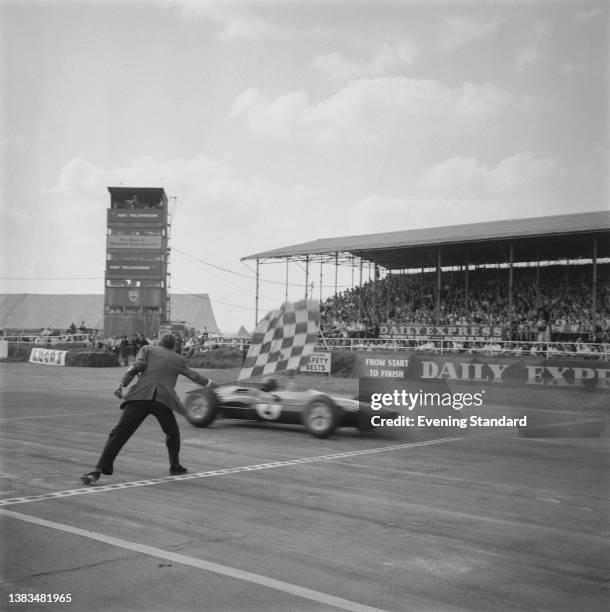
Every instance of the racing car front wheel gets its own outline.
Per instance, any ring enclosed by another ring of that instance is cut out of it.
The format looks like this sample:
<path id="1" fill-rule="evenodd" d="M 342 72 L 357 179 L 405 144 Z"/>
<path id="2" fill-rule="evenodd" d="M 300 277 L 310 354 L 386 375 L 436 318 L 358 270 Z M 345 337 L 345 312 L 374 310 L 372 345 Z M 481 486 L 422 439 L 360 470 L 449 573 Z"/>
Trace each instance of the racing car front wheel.
<path id="1" fill-rule="evenodd" d="M 186 412 L 185 416 L 190 423 L 196 427 L 206 427 L 214 421 L 217 415 L 217 410 L 218 404 L 216 395 L 213 389 L 203 388 L 186 394 L 184 404 Z"/>
<path id="2" fill-rule="evenodd" d="M 338 425 L 338 412 L 336 407 L 330 399 L 323 396 L 311 399 L 304 407 L 302 417 L 303 424 L 309 433 L 318 438 L 325 438 L 333 434 Z"/>

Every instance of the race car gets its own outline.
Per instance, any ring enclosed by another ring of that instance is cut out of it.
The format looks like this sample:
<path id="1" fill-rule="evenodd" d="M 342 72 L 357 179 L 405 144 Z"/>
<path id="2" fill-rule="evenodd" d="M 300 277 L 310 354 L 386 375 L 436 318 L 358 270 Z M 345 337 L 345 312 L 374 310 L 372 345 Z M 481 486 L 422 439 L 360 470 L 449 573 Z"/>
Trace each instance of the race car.
<path id="1" fill-rule="evenodd" d="M 256 385 L 240 385 L 232 384 L 215 388 L 198 388 L 185 394 L 184 404 L 186 411 L 185 418 L 196 427 L 208 427 L 218 416 L 229 419 L 252 420 L 263 422 L 293 424 L 302 424 L 310 434 L 317 438 L 325 438 L 333 434 L 338 427 L 355 427 L 361 430 L 371 429 L 370 418 L 373 414 L 391 417 L 397 415 L 393 411 L 378 411 L 372 412 L 369 403 L 353 399 L 331 396 L 315 390 L 296 391 L 279 388 L 277 379 L 269 378 Z"/>

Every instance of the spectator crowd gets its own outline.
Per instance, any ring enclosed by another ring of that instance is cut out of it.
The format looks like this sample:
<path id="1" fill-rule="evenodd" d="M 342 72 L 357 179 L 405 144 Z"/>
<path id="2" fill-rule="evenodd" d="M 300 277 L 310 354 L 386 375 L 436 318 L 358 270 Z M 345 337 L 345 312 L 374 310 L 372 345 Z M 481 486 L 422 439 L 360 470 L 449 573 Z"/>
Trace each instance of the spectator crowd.
<path id="1" fill-rule="evenodd" d="M 512 313 L 509 307 L 509 270 L 505 268 L 482 268 L 466 271 L 446 271 L 441 274 L 440 314 L 437 319 L 436 302 L 437 272 L 410 274 L 389 274 L 384 278 L 349 289 L 325 300 L 322 305 L 322 326 L 326 337 L 374 337 L 378 335 L 380 325 L 490 325 L 506 327 L 508 340 L 526 341 L 545 333 L 545 341 L 568 341 L 607 342 L 610 329 L 610 263 L 597 265 L 596 308 L 592 309 L 592 265 L 554 265 L 535 267 L 514 267 Z"/>

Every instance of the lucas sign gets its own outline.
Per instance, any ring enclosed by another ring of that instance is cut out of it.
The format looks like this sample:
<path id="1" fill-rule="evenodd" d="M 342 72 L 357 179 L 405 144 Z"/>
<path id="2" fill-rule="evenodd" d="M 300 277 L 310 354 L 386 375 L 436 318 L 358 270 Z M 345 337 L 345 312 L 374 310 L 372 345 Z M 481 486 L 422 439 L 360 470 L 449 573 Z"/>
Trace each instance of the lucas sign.
<path id="1" fill-rule="evenodd" d="M 33 348 L 31 351 L 29 361 L 31 363 L 37 363 L 50 365 L 65 366 L 66 351 L 38 348 Z"/>

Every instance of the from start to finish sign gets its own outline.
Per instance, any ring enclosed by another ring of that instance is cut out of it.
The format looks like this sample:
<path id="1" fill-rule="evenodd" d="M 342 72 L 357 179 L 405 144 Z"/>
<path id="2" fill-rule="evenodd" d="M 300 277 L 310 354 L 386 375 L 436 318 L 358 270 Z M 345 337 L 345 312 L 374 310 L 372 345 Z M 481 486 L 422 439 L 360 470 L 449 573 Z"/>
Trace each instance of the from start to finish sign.
<path id="1" fill-rule="evenodd" d="M 365 372 L 363 376 L 377 378 L 405 378 L 405 371 L 409 364 L 409 359 L 401 358 L 393 358 L 372 357 L 364 359 Z"/>

